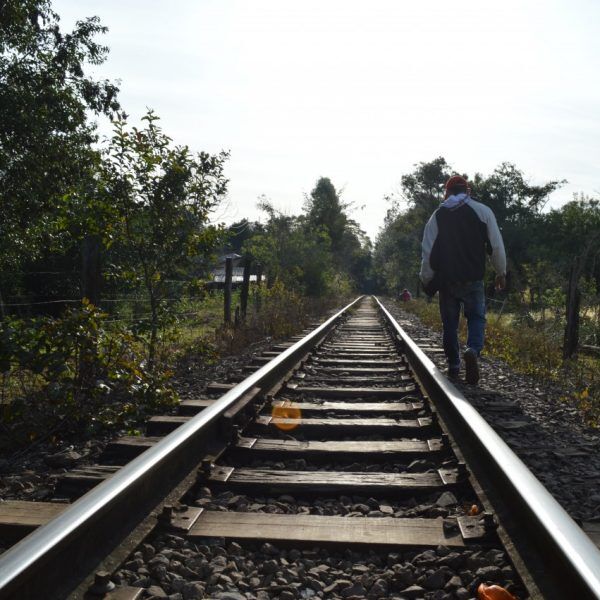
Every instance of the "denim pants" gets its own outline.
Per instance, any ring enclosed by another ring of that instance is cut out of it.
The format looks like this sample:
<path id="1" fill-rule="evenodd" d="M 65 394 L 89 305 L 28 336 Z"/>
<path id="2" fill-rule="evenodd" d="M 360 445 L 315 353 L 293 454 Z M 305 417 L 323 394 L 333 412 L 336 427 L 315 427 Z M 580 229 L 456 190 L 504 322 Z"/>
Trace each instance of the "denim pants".
<path id="1" fill-rule="evenodd" d="M 485 306 L 484 285 L 482 280 L 470 282 L 449 284 L 439 291 L 439 301 L 440 311 L 443 328 L 443 347 L 450 368 L 458 368 L 460 364 L 460 357 L 458 337 L 458 329 L 461 305 L 462 305 L 467 324 L 468 335 L 467 340 L 467 347 L 473 349 L 479 355 L 483 348 L 485 325 Z"/>

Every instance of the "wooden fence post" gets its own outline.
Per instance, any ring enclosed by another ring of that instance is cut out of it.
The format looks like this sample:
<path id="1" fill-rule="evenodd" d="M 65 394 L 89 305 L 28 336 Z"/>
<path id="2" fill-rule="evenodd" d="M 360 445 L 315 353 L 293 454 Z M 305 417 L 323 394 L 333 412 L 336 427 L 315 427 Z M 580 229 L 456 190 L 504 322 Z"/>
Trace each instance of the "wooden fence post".
<path id="1" fill-rule="evenodd" d="M 0 320 L 4 320 L 6 316 L 3 298 L 2 296 L 1 289 L 0 292 Z"/>
<path id="2" fill-rule="evenodd" d="M 261 305 L 261 300 L 262 278 L 263 268 L 261 264 L 258 264 L 256 269 L 257 273 L 256 275 L 257 279 L 256 286 L 256 290 L 255 303 L 257 313 L 260 309 Z"/>
<path id="3" fill-rule="evenodd" d="M 252 260 L 249 256 L 246 256 L 244 266 L 243 277 L 240 300 L 241 314 L 241 320 L 245 322 L 247 311 L 248 298 L 249 292 L 250 276 Z"/>
<path id="4" fill-rule="evenodd" d="M 571 267 L 567 292 L 566 303 L 566 323 L 564 336 L 563 353 L 563 358 L 567 359 L 573 356 L 577 350 L 579 339 L 579 314 L 581 294 L 578 287 L 579 273 L 579 259 L 576 258 Z"/>
<path id="5" fill-rule="evenodd" d="M 257 287 L 260 288 L 262 284 L 263 270 L 262 264 L 258 264 L 257 267 Z"/>
<path id="6" fill-rule="evenodd" d="M 231 309 L 232 287 L 233 262 L 232 258 L 226 258 L 225 265 L 224 299 L 224 324 L 231 324 Z"/>

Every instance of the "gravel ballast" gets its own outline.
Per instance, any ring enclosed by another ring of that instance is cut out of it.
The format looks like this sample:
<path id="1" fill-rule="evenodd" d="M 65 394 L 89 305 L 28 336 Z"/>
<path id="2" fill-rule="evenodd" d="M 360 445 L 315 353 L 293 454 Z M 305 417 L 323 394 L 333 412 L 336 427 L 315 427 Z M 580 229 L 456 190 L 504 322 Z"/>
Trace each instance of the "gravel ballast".
<path id="1" fill-rule="evenodd" d="M 516 576 L 502 549 L 474 546 L 458 552 L 441 545 L 434 550 L 383 553 L 371 551 L 329 550 L 324 548 L 288 549 L 271 544 L 240 544 L 212 538 L 202 543 L 195 543 L 173 535 L 161 535 L 133 554 L 113 578 L 117 584 L 145 587 L 145 598 L 156 600 L 193 600 L 203 598 L 230 600 L 287 600 L 317 598 L 345 598 L 351 600 L 389 598 L 396 599 L 423 598 L 427 600 L 467 600 L 475 597 L 477 588 L 481 582 L 500 583 L 515 594 L 522 595 L 524 591 L 515 582 Z"/>

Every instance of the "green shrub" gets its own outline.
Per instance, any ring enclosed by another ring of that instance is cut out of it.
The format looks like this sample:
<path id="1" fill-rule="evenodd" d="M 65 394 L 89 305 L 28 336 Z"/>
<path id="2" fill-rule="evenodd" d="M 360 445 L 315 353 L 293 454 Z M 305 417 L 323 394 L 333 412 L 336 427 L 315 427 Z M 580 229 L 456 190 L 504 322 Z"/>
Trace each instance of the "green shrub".
<path id="1" fill-rule="evenodd" d="M 117 426 L 131 426 L 147 415 L 173 404 L 177 397 L 169 384 L 170 372 L 157 366 L 150 370 L 145 359 L 144 346 L 136 336 L 118 324 L 107 324 L 106 315 L 90 304 L 83 304 L 80 308 L 69 310 L 61 318 L 7 319 L 0 326 L 0 368 L 2 372 L 1 400 L 3 411 L 4 444 L 17 444 L 59 432 L 62 436 Z"/>

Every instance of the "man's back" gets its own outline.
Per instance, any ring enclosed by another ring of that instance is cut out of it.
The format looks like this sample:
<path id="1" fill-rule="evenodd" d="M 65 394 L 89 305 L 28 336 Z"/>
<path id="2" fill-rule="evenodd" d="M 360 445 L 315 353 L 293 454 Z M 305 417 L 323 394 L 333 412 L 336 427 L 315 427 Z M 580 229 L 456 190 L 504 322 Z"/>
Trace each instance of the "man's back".
<path id="1" fill-rule="evenodd" d="M 482 204 L 470 199 L 470 201 L 454 208 L 449 208 L 442 206 L 436 210 L 435 214 L 438 230 L 438 235 L 433 245 L 430 260 L 431 267 L 440 274 L 441 282 L 463 282 L 479 280 L 483 278 L 485 270 L 485 258 L 486 250 L 491 253 L 490 243 L 488 238 L 486 222 L 482 220 L 480 216 Z"/>
<path id="2" fill-rule="evenodd" d="M 422 246 L 423 250 L 421 278 L 425 284 L 437 273 L 440 283 L 477 281 L 483 279 L 485 270 L 485 253 L 491 254 L 492 263 L 497 273 L 506 273 L 506 260 L 503 242 L 492 210 L 487 206 L 471 198 L 465 193 L 448 199 L 434 212 L 425 228 Z"/>

